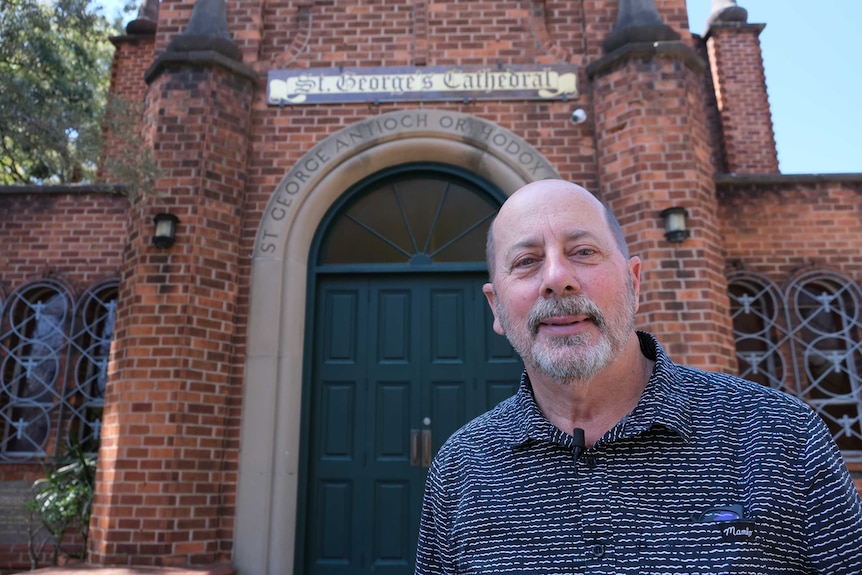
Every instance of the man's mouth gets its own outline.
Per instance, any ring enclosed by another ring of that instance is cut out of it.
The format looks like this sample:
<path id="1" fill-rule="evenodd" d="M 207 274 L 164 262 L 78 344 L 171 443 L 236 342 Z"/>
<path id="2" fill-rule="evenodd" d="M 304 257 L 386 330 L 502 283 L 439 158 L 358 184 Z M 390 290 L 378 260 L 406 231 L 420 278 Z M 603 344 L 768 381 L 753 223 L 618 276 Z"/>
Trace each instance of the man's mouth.
<path id="1" fill-rule="evenodd" d="M 533 328 L 534 334 L 538 333 L 539 329 L 545 326 L 554 329 L 564 328 L 586 322 L 595 322 L 592 317 L 585 315 L 581 315 L 579 316 L 558 316 L 543 318 L 536 322 Z"/>
<path id="2" fill-rule="evenodd" d="M 584 322 L 591 322 L 600 328 L 603 328 L 603 316 L 597 306 L 584 296 L 561 299 L 540 300 L 534 307 L 528 319 L 528 325 L 534 337 L 538 332 L 541 326 L 545 326 L 551 331 L 563 331 Z"/>
<path id="3" fill-rule="evenodd" d="M 575 317 L 571 316 L 567 316 L 565 317 L 551 317 L 543 319 L 540 323 L 544 324 L 553 325 L 569 325 L 585 321 L 592 320 L 587 316 L 579 316 Z"/>

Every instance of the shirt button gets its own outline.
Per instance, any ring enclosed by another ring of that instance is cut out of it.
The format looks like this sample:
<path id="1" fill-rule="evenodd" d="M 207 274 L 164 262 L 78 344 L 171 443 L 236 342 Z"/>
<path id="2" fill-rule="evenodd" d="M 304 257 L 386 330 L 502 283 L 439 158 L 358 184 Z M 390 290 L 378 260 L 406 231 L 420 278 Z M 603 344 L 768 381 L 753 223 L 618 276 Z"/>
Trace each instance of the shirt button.
<path id="1" fill-rule="evenodd" d="M 596 544 L 590 547 L 590 552 L 596 559 L 603 557 L 605 553 L 605 546 L 601 544 Z"/>

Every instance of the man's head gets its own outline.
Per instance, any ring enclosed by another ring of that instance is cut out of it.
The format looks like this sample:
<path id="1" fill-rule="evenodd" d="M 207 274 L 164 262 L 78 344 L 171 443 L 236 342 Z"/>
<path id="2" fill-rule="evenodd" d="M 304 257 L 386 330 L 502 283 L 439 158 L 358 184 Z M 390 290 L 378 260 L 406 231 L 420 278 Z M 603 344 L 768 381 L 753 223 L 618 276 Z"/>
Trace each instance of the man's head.
<path id="1" fill-rule="evenodd" d="M 625 241 L 616 219 L 604 205 L 582 187 L 561 180 L 541 180 L 517 190 L 504 204 L 489 230 L 488 261 L 491 282 L 483 288 L 495 317 L 494 330 L 507 337 L 524 360 L 528 370 L 561 381 L 581 381 L 593 377 L 619 355 L 633 332 L 640 278 L 640 259 L 628 257 Z"/>
<path id="2" fill-rule="evenodd" d="M 618 221 L 614 214 L 606 205 L 602 204 L 603 211 L 605 219 L 610 229 L 613 234 L 618 247 L 624 258 L 629 259 L 629 252 L 627 243 L 624 234 Z M 489 229 L 486 240 L 486 261 L 489 274 L 491 281 L 493 281 L 494 273 L 494 227 L 492 221 L 492 225 Z M 557 180 L 544 180 L 536 183 L 546 182 L 559 182 L 580 188 L 588 193 L 584 188 L 570 183 Z"/>

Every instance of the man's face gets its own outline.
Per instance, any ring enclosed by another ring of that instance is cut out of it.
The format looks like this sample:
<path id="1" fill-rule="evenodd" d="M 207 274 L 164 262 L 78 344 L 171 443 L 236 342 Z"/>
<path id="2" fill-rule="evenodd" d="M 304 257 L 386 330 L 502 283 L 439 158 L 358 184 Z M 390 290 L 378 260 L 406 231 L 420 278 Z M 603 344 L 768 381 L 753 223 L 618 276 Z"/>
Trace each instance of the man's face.
<path id="1" fill-rule="evenodd" d="M 531 370 L 559 381 L 586 380 L 598 373 L 620 354 L 626 342 L 633 332 L 639 285 L 640 262 L 636 257 L 626 261 L 607 223 L 602 206 L 586 191 L 562 182 L 540 182 L 513 196 L 502 209 L 494 225 L 494 258 L 493 283 L 485 286 L 484 290 L 495 316 L 494 331 L 506 336 Z"/>

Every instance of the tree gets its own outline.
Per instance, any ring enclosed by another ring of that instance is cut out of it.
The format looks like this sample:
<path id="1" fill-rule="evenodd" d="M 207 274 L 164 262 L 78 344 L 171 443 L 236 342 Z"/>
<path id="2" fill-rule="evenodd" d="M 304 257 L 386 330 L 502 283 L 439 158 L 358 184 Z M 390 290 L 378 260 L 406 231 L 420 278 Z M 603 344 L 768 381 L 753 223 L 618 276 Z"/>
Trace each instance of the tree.
<path id="1" fill-rule="evenodd" d="M 118 22 L 111 24 L 91 0 L 0 0 L 0 146 L 0 184 L 54 184 L 90 181 L 94 178 L 110 75 L 110 67 L 113 50 L 108 37 L 116 33 Z"/>

